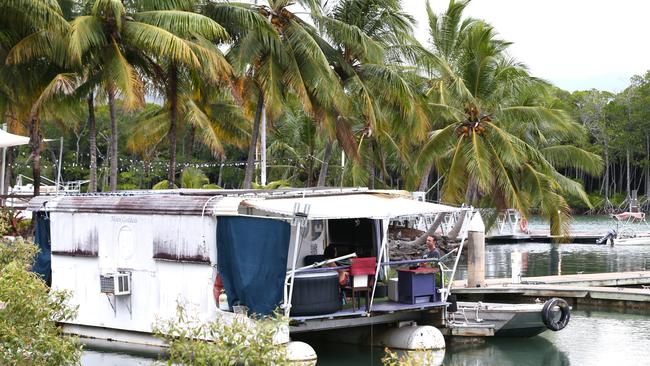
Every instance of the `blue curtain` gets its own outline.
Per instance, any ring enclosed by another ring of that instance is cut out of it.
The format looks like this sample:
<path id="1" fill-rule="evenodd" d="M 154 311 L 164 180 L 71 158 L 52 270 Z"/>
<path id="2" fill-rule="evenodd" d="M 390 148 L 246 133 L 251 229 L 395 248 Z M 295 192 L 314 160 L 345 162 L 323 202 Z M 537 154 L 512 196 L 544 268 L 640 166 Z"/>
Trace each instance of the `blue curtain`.
<path id="1" fill-rule="evenodd" d="M 35 232 L 34 236 L 36 244 L 39 248 L 39 252 L 36 256 L 33 264 L 32 271 L 40 275 L 49 287 L 51 284 L 51 248 L 50 225 L 50 220 L 49 215 L 45 212 L 36 212 L 35 217 L 36 217 Z"/>
<path id="2" fill-rule="evenodd" d="M 230 306 L 237 305 L 244 305 L 248 307 L 250 313 L 261 315 L 270 315 L 282 301 L 284 280 L 286 275 L 288 252 L 291 228 L 287 222 L 278 220 L 246 217 L 218 217 L 217 224 L 217 247 L 218 269 L 221 275 Z"/>

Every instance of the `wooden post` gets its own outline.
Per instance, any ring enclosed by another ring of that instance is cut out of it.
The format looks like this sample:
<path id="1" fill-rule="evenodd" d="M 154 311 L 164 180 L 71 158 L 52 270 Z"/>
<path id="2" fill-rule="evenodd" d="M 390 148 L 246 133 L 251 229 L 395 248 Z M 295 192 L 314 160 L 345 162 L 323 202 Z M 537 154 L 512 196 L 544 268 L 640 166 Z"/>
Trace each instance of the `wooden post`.
<path id="1" fill-rule="evenodd" d="M 468 228 L 468 251 L 467 255 L 468 271 L 468 287 L 485 287 L 485 227 L 483 221 L 479 212 L 477 210 L 473 215 Z"/>

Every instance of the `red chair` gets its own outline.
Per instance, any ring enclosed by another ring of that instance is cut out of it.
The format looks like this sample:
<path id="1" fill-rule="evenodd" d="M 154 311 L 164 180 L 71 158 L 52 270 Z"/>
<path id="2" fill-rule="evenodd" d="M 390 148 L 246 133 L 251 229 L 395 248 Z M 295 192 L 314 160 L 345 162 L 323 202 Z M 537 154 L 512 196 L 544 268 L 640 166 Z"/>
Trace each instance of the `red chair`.
<path id="1" fill-rule="evenodd" d="M 352 296 L 352 306 L 354 312 L 356 309 L 356 297 L 362 292 L 366 292 L 366 311 L 368 310 L 369 302 L 369 294 L 372 288 L 376 271 L 376 257 L 368 257 L 364 258 L 352 258 L 351 261 L 350 276 L 351 274 L 350 285 L 345 288 L 351 290 Z M 360 297 L 359 299 L 359 306 L 360 304 Z"/>

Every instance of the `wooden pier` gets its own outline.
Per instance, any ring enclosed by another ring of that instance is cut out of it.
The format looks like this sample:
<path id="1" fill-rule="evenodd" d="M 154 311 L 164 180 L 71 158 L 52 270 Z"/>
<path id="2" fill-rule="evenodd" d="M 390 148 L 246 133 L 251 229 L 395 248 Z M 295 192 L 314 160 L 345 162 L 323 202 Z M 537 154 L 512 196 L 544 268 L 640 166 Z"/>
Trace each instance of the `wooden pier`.
<path id="1" fill-rule="evenodd" d="M 585 274 L 554 276 L 528 277 L 522 278 L 520 283 L 512 283 L 511 278 L 487 279 L 485 287 L 467 287 L 466 281 L 455 281 L 452 289 L 453 293 L 460 297 L 475 300 L 479 298 L 493 300 L 516 299 L 522 297 L 559 297 L 573 301 L 573 306 L 586 305 L 598 305 L 628 308 L 650 308 L 650 271 Z"/>

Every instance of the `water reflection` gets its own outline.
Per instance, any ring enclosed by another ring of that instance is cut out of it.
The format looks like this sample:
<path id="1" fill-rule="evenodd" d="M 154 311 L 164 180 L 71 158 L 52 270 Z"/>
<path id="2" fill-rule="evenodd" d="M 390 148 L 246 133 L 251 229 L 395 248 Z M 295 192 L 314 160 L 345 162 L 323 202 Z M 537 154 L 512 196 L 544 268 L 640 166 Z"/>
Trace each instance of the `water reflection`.
<path id="1" fill-rule="evenodd" d="M 493 244 L 486 246 L 486 278 L 502 278 L 511 276 L 510 253 L 515 250 L 522 253 L 522 276 L 539 276 L 565 274 L 634 271 L 650 270 L 650 246 L 639 246 L 613 247 L 604 245 L 574 244 L 525 243 L 523 244 Z M 458 278 L 467 278 L 465 259 L 462 257 L 459 267 Z"/>
<path id="2" fill-rule="evenodd" d="M 497 338 L 489 339 L 483 344 L 472 344 L 466 345 L 450 344 L 445 353 L 433 356 L 437 363 L 443 360 L 443 365 L 448 366 L 521 365 L 526 366 L 561 365 L 650 365 L 650 360 L 647 356 L 647 348 L 650 343 L 650 319 L 645 312 L 641 314 L 631 314 L 595 311 L 589 312 L 574 310 L 570 324 L 563 330 L 559 332 L 548 331 L 539 336 L 528 338 Z M 381 365 L 384 352 L 382 348 L 327 342 L 311 342 L 319 357 L 317 366 Z M 141 354 L 129 354 L 117 351 L 109 352 L 90 349 L 85 351 L 82 360 L 82 365 L 95 366 L 112 366 L 123 365 L 130 366 L 151 365 L 157 358 Z"/>
<path id="3" fill-rule="evenodd" d="M 499 338 L 489 339 L 485 344 L 455 345 L 451 345 L 444 360 L 444 366 L 465 366 L 469 365 L 476 366 L 498 365 L 507 366 L 541 366 L 554 365 L 561 366 L 570 365 L 569 357 L 548 340 L 538 336 L 530 338 Z"/>

